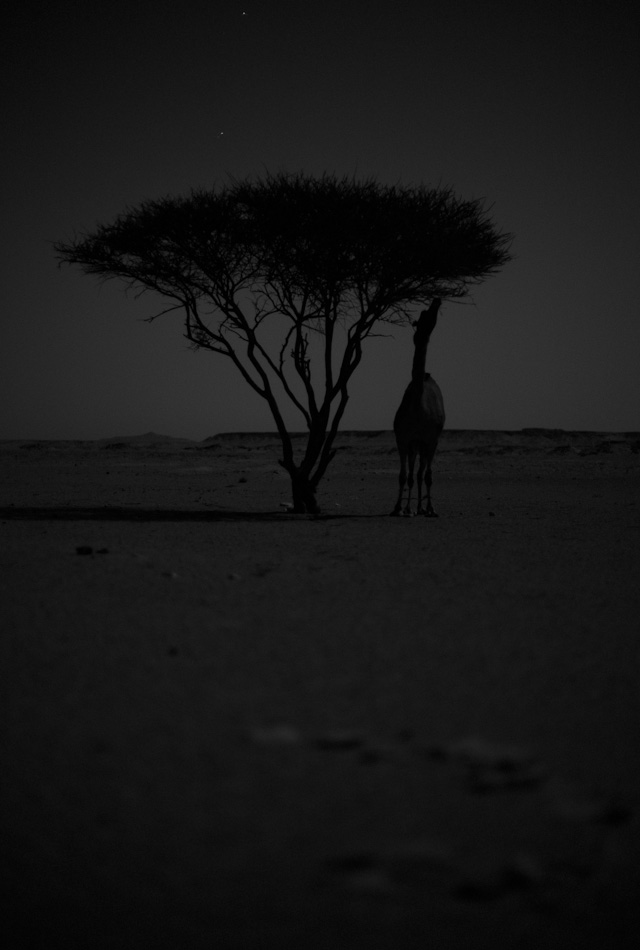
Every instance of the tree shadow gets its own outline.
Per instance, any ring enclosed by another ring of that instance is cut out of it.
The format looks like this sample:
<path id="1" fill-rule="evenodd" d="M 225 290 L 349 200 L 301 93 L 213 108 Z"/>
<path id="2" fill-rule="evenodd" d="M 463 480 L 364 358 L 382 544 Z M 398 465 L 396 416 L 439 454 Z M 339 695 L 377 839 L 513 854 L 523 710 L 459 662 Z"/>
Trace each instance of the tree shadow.
<path id="1" fill-rule="evenodd" d="M 106 507 L 12 507 L 0 507 L 0 520 L 25 521 L 118 521 L 141 522 L 221 522 L 225 521 L 270 522 L 284 523 L 291 522 L 356 518 L 360 519 L 380 517 L 380 514 L 295 514 L 288 512 L 260 512 L 217 510 L 212 511 L 198 510 L 131 508 L 110 506 Z"/>

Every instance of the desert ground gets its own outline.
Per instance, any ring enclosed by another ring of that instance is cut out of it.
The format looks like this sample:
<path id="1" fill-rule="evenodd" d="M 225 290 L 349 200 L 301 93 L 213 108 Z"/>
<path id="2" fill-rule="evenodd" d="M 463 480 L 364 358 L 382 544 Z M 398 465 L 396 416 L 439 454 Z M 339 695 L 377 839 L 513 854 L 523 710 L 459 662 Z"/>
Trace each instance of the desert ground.
<path id="1" fill-rule="evenodd" d="M 320 516 L 287 515 L 290 498 L 274 435 L 220 435 L 199 443 L 153 435 L 91 442 L 0 442 L 2 713 L 1 821 L 5 936 L 13 924 L 13 947 L 251 950 L 271 946 L 295 950 L 510 948 L 557 950 L 635 946 L 640 915 L 640 435 L 531 429 L 514 432 L 446 431 L 435 459 L 433 497 L 438 518 L 390 518 L 397 490 L 397 459 L 391 432 L 347 433 L 319 491 Z"/>

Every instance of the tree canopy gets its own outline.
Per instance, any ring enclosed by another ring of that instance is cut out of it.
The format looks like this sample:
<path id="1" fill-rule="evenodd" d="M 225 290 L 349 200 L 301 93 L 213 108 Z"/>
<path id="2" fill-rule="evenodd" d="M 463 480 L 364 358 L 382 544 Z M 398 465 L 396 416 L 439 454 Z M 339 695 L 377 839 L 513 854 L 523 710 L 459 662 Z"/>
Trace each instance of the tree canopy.
<path id="1" fill-rule="evenodd" d="M 121 280 L 139 292 L 155 292 L 173 303 L 149 320 L 178 308 L 183 313 L 186 338 L 194 345 L 230 357 L 248 384 L 268 403 L 282 442 L 284 467 L 291 475 L 295 510 L 316 511 L 315 490 L 334 453 L 332 445 L 348 400 L 348 383 L 362 356 L 362 344 L 379 322 L 407 323 L 412 308 L 436 298 L 462 297 L 510 260 L 511 235 L 498 231 L 481 201 L 459 199 L 451 189 L 381 184 L 373 180 L 280 173 L 255 180 L 233 181 L 219 188 L 142 202 L 91 233 L 54 245 L 60 261 L 80 265 L 85 273 Z M 281 410 L 283 392 L 301 414 L 309 434 L 303 458 L 297 461 Z M 322 336 L 320 364 L 312 367 L 310 338 Z M 276 321 L 279 335 L 273 340 Z"/>

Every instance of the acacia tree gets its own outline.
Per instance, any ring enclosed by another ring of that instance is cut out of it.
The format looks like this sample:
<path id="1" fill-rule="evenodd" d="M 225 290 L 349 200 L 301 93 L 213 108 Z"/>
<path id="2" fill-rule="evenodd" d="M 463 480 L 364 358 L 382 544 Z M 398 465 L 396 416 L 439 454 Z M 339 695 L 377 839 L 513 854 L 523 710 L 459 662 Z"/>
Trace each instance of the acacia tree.
<path id="1" fill-rule="evenodd" d="M 252 181 L 231 181 L 227 186 L 144 202 L 90 233 L 55 246 L 60 261 L 80 265 L 85 273 L 119 279 L 140 292 L 150 291 L 170 299 L 173 305 L 147 319 L 152 320 L 172 310 L 182 310 L 186 337 L 193 345 L 230 358 L 250 387 L 268 403 L 282 443 L 281 464 L 291 477 L 294 511 L 317 512 L 316 489 L 335 453 L 333 443 L 349 397 L 348 384 L 363 355 L 363 343 L 379 323 L 408 323 L 410 307 L 438 298 L 461 297 L 508 262 L 511 236 L 498 231 L 480 201 L 459 199 L 449 188 L 387 186 L 371 180 L 280 173 Z M 281 408 L 283 399 L 292 402 L 304 421 L 308 436 L 301 457 L 297 457 Z"/>

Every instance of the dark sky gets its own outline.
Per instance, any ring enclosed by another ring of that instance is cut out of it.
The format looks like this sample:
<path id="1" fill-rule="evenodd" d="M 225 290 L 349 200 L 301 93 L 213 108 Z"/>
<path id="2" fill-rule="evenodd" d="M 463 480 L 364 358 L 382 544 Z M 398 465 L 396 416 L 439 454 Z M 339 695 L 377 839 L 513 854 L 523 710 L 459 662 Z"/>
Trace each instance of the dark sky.
<path id="1" fill-rule="evenodd" d="M 224 430 L 274 428 L 266 409 L 221 356 L 188 350 L 177 314 L 147 325 L 152 302 L 127 298 L 115 283 L 101 285 L 72 267 L 58 270 L 50 243 L 109 220 L 137 201 L 270 171 L 336 172 L 394 182 L 450 185 L 464 198 L 485 198 L 500 229 L 514 232 L 516 260 L 475 292 L 469 305 L 446 303 L 432 340 L 427 364 L 444 391 L 449 427 L 515 429 L 528 426 L 614 430 L 640 430 L 640 336 L 638 272 L 640 241 L 638 12 L 628 2 L 455 2 L 349 2 L 134 0 L 124 3 L 5 3 L 1 17 L 3 92 L 2 336 L 0 351 L 0 438 L 95 438 L 154 431 L 200 439 Z M 410 331 L 397 330 L 392 339 L 370 340 L 343 427 L 388 429 L 411 370 Z"/>

